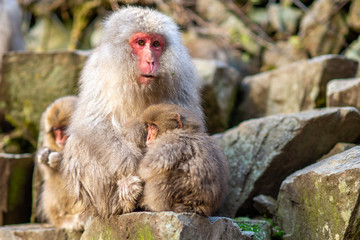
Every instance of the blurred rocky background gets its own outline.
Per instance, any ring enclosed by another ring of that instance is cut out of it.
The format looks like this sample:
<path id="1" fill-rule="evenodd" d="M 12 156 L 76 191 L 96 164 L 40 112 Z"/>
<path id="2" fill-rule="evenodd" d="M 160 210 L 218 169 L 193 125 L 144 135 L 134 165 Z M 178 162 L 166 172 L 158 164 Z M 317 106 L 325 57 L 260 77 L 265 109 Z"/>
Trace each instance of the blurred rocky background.
<path id="1" fill-rule="evenodd" d="M 101 36 L 101 23 L 111 11 L 128 3 L 157 9 L 173 18 L 178 24 L 183 34 L 183 42 L 188 48 L 203 84 L 202 97 L 209 131 L 222 148 L 229 161 L 231 176 L 227 201 L 219 215 L 229 217 L 240 226 L 242 233 L 236 233 L 225 219 L 210 219 L 212 238 L 206 232 L 209 224 L 196 217 L 174 215 L 180 221 L 172 224 L 179 226 L 174 232 L 184 232 L 185 220 L 197 228 L 185 231 L 188 238 L 221 239 L 213 236 L 242 239 L 360 239 L 360 125 L 360 36 L 360 0 L 237 0 L 178 0 L 174 1 L 156 0 L 131 1 L 101 0 L 90 1 L 74 0 L 69 1 L 61 0 L 0 0 L 0 53 L 2 57 L 0 90 L 0 225 L 30 222 L 31 208 L 31 177 L 33 169 L 32 154 L 36 151 L 40 117 L 47 106 L 58 97 L 77 93 L 77 79 L 84 63 Z M 150 239 L 152 233 L 163 229 L 173 216 L 159 213 L 146 215 L 130 214 L 113 219 L 111 223 L 93 222 L 102 231 L 109 225 L 116 232 L 115 236 L 123 236 L 119 222 L 143 221 L 141 227 L 133 229 L 135 236 L 141 232 L 143 239 Z M 79 235 L 66 232 L 46 226 L 36 227 L 23 226 L 0 228 L 0 239 L 44 239 L 56 235 L 60 239 L 78 239 Z M 89 227 L 83 235 L 83 239 L 97 238 Z M 164 216 L 170 219 L 159 221 L 164 225 L 148 226 L 148 221 L 157 221 Z M 187 239 L 168 235 L 160 235 L 169 239 Z"/>

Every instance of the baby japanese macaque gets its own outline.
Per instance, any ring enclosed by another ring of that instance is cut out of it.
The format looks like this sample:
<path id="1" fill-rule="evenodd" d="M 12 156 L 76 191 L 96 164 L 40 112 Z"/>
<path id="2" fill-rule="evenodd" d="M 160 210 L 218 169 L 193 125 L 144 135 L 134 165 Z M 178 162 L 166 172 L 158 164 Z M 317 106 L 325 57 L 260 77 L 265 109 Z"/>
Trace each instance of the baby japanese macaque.
<path id="1" fill-rule="evenodd" d="M 228 164 L 226 159 L 221 150 L 210 136 L 205 131 L 202 120 L 192 112 L 181 106 L 170 104 L 157 104 L 149 107 L 144 111 L 141 121 L 145 124 L 147 131 L 147 137 L 146 142 L 148 149 L 144 157 L 139 163 L 138 174 L 145 182 L 143 196 L 140 202 L 140 206 L 148 210 L 154 211 L 193 212 L 205 216 L 211 216 L 221 205 L 227 192 L 228 172 Z"/>
<path id="2" fill-rule="evenodd" d="M 66 189 L 66 183 L 61 175 L 60 168 L 60 164 L 62 160 L 62 151 L 66 143 L 67 138 L 66 127 L 68 126 L 70 118 L 75 108 L 77 100 L 76 96 L 66 96 L 58 99 L 47 108 L 43 115 L 41 124 L 44 132 L 44 141 L 37 154 L 37 162 L 44 182 L 41 189 L 38 212 L 42 219 L 52 224 L 57 227 L 73 229 L 81 231 L 88 216 L 81 205 L 77 203 L 75 197 L 68 193 Z"/>

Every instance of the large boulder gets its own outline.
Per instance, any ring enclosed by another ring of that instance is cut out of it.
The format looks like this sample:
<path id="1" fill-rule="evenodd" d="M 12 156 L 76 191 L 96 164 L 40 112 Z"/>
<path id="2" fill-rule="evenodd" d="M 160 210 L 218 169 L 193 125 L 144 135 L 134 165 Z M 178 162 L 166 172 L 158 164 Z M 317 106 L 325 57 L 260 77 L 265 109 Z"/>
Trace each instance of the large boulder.
<path id="1" fill-rule="evenodd" d="M 165 239 L 169 240 L 192 239 L 205 239 L 209 240 L 232 239 L 251 239 L 241 233 L 240 229 L 231 219 L 214 217 L 207 218 L 194 214 L 185 213 L 181 214 L 172 212 L 136 212 L 125 214 L 118 216 L 114 216 L 107 220 L 102 220 L 98 218 L 94 218 L 90 223 L 86 225 L 85 230 L 80 240 L 101 239 Z"/>
<path id="2" fill-rule="evenodd" d="M 360 136 L 360 113 L 357 109 L 350 107 L 343 108 L 333 108 L 313 110 L 298 113 L 283 115 L 279 115 L 245 121 L 238 126 L 214 137 L 223 150 L 228 160 L 230 170 L 229 193 L 226 203 L 221 211 L 222 215 L 231 217 L 238 216 L 244 216 L 253 210 L 252 199 L 261 194 L 276 198 L 282 181 L 289 175 L 295 171 L 313 163 L 326 153 L 338 142 L 352 142 Z"/>
<path id="3" fill-rule="evenodd" d="M 358 63 L 355 61 L 347 59 L 342 56 L 332 55 L 327 55 L 308 60 L 298 61 L 275 70 L 262 73 L 247 77 L 242 82 L 242 102 L 239 104 L 237 112 L 239 121 L 253 118 L 285 113 L 292 113 L 316 108 L 325 106 L 326 90 L 326 85 L 330 80 L 338 78 L 351 78 L 356 75 Z"/>
<path id="4" fill-rule="evenodd" d="M 327 86 L 327 98 L 326 102 L 328 107 L 334 107 L 351 106 L 355 107 L 360 110 L 360 94 L 359 96 L 360 88 L 360 78 L 356 78 L 354 79 L 336 79 L 329 82 Z"/>
<path id="5" fill-rule="evenodd" d="M 355 240 L 360 239 L 360 208 L 359 204 L 360 200 L 360 146 L 356 146 L 346 151 L 314 164 L 291 175 L 282 183 L 278 197 L 277 222 L 286 233 L 283 239 L 308 239 L 327 240 L 331 239 L 346 240 Z"/>

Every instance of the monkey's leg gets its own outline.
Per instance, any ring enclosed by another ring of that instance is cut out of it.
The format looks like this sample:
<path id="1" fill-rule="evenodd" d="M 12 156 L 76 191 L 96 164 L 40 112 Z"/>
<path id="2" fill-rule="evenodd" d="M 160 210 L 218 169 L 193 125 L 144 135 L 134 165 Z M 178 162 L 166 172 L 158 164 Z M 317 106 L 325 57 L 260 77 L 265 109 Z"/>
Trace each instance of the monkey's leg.
<path id="1" fill-rule="evenodd" d="M 143 180 L 138 177 L 139 176 L 126 176 L 128 177 L 124 177 L 117 181 L 117 190 L 114 197 L 114 201 L 118 201 L 118 204 L 113 204 L 113 206 L 119 206 L 120 204 L 120 209 L 122 209 L 122 213 L 127 213 L 133 211 L 137 206 L 138 201 L 143 192 L 143 188 L 144 184 Z M 119 211 L 119 207 L 115 208 L 117 209 L 112 209 L 113 214 L 117 213 Z"/>
<path id="2" fill-rule="evenodd" d="M 171 209 L 171 199 L 169 199 L 169 194 L 171 194 L 171 190 L 169 189 L 169 185 L 166 180 L 162 174 L 160 174 L 156 176 L 146 180 L 145 183 L 143 197 L 140 202 L 140 207 L 152 211 L 160 212 L 158 211 L 170 211 Z"/>

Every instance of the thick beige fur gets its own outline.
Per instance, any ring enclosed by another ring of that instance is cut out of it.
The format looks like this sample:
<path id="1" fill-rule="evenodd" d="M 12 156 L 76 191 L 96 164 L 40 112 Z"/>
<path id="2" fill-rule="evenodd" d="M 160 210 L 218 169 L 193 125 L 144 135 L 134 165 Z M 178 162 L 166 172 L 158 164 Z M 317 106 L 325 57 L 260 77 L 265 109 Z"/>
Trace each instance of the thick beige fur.
<path id="1" fill-rule="evenodd" d="M 123 135 L 123 129 L 127 122 L 140 117 L 145 108 L 152 104 L 165 102 L 180 104 L 200 116 L 202 122 L 203 115 L 200 105 L 198 76 L 185 47 L 182 45 L 179 31 L 175 23 L 167 16 L 154 10 L 137 7 L 124 7 L 110 15 L 104 23 L 103 38 L 100 44 L 92 53 L 85 65 L 80 78 L 80 89 L 78 106 L 72 118 L 69 129 L 70 136 L 64 151 L 64 159 L 63 163 L 64 175 L 68 182 L 72 192 L 77 196 L 84 205 L 93 210 L 93 214 L 105 217 L 131 211 L 136 207 L 137 199 L 141 196 L 143 182 L 136 175 L 138 163 L 143 155 L 142 150 L 133 142 L 126 139 Z M 132 35 L 137 32 L 160 34 L 165 38 L 166 44 L 163 54 L 159 58 L 160 68 L 157 76 L 150 85 L 145 86 L 138 83 L 139 73 L 137 59 L 129 45 L 129 40 Z M 137 190 L 124 193 L 122 178 L 128 178 L 127 184 L 135 185 Z"/>
<path id="2" fill-rule="evenodd" d="M 66 188 L 66 183 L 62 177 L 59 170 L 62 159 L 62 147 L 57 145 L 53 134 L 51 130 L 52 127 L 67 126 L 71 115 L 74 111 L 77 99 L 75 96 L 66 96 L 68 97 L 59 98 L 47 108 L 43 115 L 41 124 L 45 132 L 44 135 L 44 143 L 39 149 L 37 155 L 37 165 L 38 165 L 43 179 L 43 183 L 41 189 L 38 210 L 38 214 L 45 220 L 57 227 L 79 230 L 82 230 L 88 217 L 88 214 L 84 212 L 84 208 L 77 202 L 75 196 L 69 194 Z"/>
<path id="3" fill-rule="evenodd" d="M 204 132 L 204 128 L 200 119 L 195 114 L 180 106 L 169 104 L 159 104 L 148 107 L 142 117 L 142 121 L 147 124 L 154 124 L 158 127 L 159 133 L 158 137 L 151 143 L 146 154 L 139 164 L 138 174 L 145 182 L 144 191 L 140 206 L 152 211 L 160 211 L 193 212 L 205 216 L 210 216 L 220 207 L 227 193 L 227 185 L 229 173 L 227 160 L 221 150 L 210 136 Z"/>

